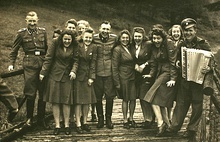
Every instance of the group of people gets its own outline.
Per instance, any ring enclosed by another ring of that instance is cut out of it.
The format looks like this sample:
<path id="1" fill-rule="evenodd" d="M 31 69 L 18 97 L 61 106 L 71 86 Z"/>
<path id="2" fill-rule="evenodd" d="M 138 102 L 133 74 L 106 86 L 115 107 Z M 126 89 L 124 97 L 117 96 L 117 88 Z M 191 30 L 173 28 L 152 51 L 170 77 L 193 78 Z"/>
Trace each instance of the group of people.
<path id="1" fill-rule="evenodd" d="M 67 20 L 64 30 L 55 30 L 51 46 L 47 47 L 47 34 L 44 28 L 37 27 L 38 19 L 37 13 L 32 11 L 27 14 L 26 18 L 27 28 L 19 30 L 10 55 L 11 65 L 7 68 L 12 72 L 19 49 L 22 46 L 25 53 L 23 61 L 24 75 L 25 82 L 24 93 L 27 97 L 27 125 L 31 125 L 33 117 L 34 105 L 37 89 L 39 95 L 37 116 L 40 125 L 47 127 L 44 121 L 45 107 L 46 102 L 52 103 L 52 107 L 55 123 L 54 135 L 60 134 L 60 122 L 63 118 L 65 130 L 65 134 L 71 134 L 69 123 L 75 116 L 77 133 L 81 133 L 92 130 L 87 123 L 87 118 L 90 105 L 92 105 L 92 113 L 95 120 L 94 111 L 95 105 L 98 118 L 97 128 L 104 128 L 104 119 L 108 128 L 113 130 L 114 126 L 111 119 L 115 96 L 122 99 L 123 127 L 126 129 L 138 127 L 133 118 L 136 105 L 136 100 L 140 98 L 140 102 L 144 120 L 142 127 L 146 129 L 150 128 L 156 120 L 158 128 L 158 132 L 155 136 L 163 136 L 165 132 L 175 134 L 180 130 L 190 105 L 192 105 L 192 111 L 191 118 L 184 137 L 195 137 L 201 117 L 203 108 L 203 85 L 190 81 L 186 81 L 181 75 L 181 47 L 200 49 L 210 51 L 210 47 L 206 40 L 197 37 L 197 22 L 191 18 L 186 18 L 178 25 L 173 25 L 167 33 L 160 24 L 153 25 L 148 35 L 146 33 L 143 27 L 134 27 L 131 34 L 126 28 L 117 35 L 111 33 L 111 24 L 107 21 L 102 22 L 99 28 L 99 33 L 95 34 L 87 21 L 83 20 L 77 21 L 74 19 Z M 106 99 L 105 114 L 104 116 L 102 101 L 104 97 Z M 201 71 L 205 74 L 211 71 L 210 67 L 208 66 Z M 171 115 L 174 100 L 176 103 L 173 114 Z"/>

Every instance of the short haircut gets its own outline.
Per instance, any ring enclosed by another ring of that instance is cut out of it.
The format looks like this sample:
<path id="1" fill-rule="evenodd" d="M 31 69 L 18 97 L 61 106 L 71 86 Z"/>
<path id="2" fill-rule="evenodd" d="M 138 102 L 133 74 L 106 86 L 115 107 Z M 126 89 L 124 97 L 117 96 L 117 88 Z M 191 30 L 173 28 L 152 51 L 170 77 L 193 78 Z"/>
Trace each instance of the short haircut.
<path id="1" fill-rule="evenodd" d="M 68 22 L 65 23 L 66 28 L 68 24 L 69 23 L 74 24 L 76 28 L 77 24 L 77 21 L 74 19 L 70 19 L 66 21 Z"/>

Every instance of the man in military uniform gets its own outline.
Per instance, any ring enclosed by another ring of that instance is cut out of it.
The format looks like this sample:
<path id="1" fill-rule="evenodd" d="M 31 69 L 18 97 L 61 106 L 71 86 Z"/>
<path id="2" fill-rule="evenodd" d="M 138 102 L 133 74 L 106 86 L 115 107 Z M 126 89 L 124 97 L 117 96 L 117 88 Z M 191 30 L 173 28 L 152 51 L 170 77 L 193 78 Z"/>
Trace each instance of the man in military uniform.
<path id="1" fill-rule="evenodd" d="M 196 133 L 197 132 L 199 123 L 201 119 L 203 108 L 203 86 L 202 84 L 198 84 L 194 82 L 185 80 L 186 79 L 182 78 L 180 80 L 180 84 L 177 96 L 176 105 L 176 106 L 174 110 L 172 121 L 172 125 L 170 129 L 167 131 L 177 133 L 181 128 L 189 108 L 191 104 L 192 106 L 192 112 L 189 124 L 188 123 L 187 130 L 183 136 L 188 138 L 191 139 L 195 139 Z M 184 37 L 185 37 L 184 41 L 180 46 L 180 48 L 183 47 L 191 48 L 196 49 L 200 49 L 210 51 L 210 47 L 207 41 L 200 38 L 196 36 L 197 28 L 197 23 L 194 19 L 190 18 L 185 18 L 181 23 L 181 25 L 183 29 Z M 208 66 L 202 69 L 202 73 L 206 74 L 210 71 L 210 67 Z M 179 68 L 181 64 L 180 55 L 181 55 L 179 52 L 177 59 L 177 65 Z"/>
<path id="2" fill-rule="evenodd" d="M 97 57 L 96 61 L 97 65 L 96 74 L 96 78 L 94 82 L 94 88 L 96 95 L 97 100 L 96 109 L 98 117 L 98 121 L 97 128 L 103 128 L 104 126 L 104 121 L 103 108 L 102 99 L 104 94 L 105 94 L 106 102 L 106 115 L 105 113 L 106 119 L 106 124 L 107 128 L 112 129 L 113 129 L 113 125 L 111 119 L 113 107 L 113 100 L 116 95 L 113 83 L 112 72 L 111 66 L 112 58 L 112 51 L 115 45 L 116 39 L 116 35 L 112 34 L 110 34 L 111 27 L 110 22 L 106 21 L 104 21 L 101 25 L 99 30 L 100 32 L 99 33 L 94 35 L 94 41 L 96 45 L 97 49 Z"/>
<path id="3" fill-rule="evenodd" d="M 20 29 L 17 34 L 16 38 L 12 47 L 12 50 L 10 54 L 10 59 L 11 63 L 8 68 L 9 71 L 13 71 L 15 63 L 18 53 L 19 48 L 22 47 L 25 54 L 23 60 L 24 78 L 25 82 L 24 89 L 24 95 L 26 95 L 27 99 L 26 105 L 27 115 L 27 119 L 26 123 L 29 127 L 32 123 L 36 94 L 37 90 L 39 95 L 37 115 L 38 124 L 44 127 L 46 127 L 44 119 L 45 112 L 45 108 L 46 104 L 43 100 L 42 83 L 39 79 L 39 75 L 44 59 L 48 47 L 47 44 L 47 36 L 46 32 L 44 28 L 37 27 L 38 21 L 39 20 L 37 15 L 36 12 L 32 11 L 27 14 L 25 21 L 26 19 L 27 28 Z"/>
<path id="4" fill-rule="evenodd" d="M 8 117 L 7 118 L 8 122 L 11 122 L 17 113 L 18 111 L 18 103 L 16 99 L 14 94 L 3 80 L 4 79 L 0 78 L 0 100 L 6 107 L 9 111 L 8 113 Z"/>

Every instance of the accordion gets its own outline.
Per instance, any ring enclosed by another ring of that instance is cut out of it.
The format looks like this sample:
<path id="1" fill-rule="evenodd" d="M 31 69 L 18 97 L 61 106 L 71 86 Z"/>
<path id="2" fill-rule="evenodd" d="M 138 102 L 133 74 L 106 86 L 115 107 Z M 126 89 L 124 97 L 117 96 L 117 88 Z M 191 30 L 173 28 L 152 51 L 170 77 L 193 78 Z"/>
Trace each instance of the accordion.
<path id="1" fill-rule="evenodd" d="M 201 72 L 204 67 L 208 66 L 209 62 L 210 62 L 211 56 L 212 53 L 209 51 L 197 49 L 188 48 L 184 47 L 181 47 L 181 51 L 182 69 L 182 77 L 188 81 L 192 81 L 199 84 L 202 84 L 204 80 L 205 74 Z"/>

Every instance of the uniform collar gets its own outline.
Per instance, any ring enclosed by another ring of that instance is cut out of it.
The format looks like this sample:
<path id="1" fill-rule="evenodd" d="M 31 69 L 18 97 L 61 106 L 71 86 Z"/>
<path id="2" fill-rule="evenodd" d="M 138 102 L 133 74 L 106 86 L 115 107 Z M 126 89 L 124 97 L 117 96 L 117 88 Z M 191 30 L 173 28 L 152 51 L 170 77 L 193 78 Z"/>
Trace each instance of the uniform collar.
<path id="1" fill-rule="evenodd" d="M 28 33 L 30 34 L 37 33 L 38 35 L 38 29 L 36 28 L 34 29 L 27 29 Z"/>
<path id="2" fill-rule="evenodd" d="M 103 43 L 107 42 L 108 38 L 109 40 L 109 34 L 107 37 L 103 37 L 100 32 L 99 36 L 102 42 L 105 42 Z"/>

